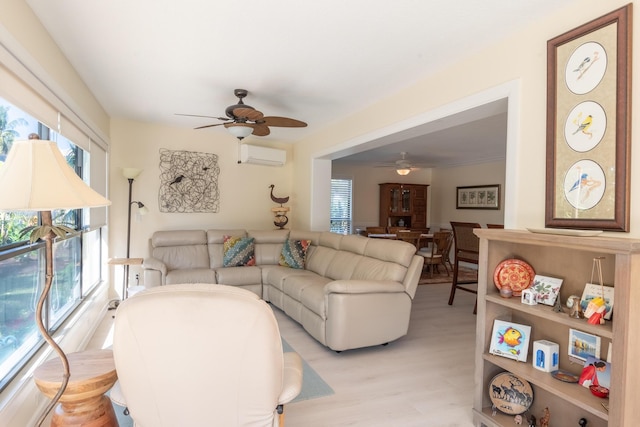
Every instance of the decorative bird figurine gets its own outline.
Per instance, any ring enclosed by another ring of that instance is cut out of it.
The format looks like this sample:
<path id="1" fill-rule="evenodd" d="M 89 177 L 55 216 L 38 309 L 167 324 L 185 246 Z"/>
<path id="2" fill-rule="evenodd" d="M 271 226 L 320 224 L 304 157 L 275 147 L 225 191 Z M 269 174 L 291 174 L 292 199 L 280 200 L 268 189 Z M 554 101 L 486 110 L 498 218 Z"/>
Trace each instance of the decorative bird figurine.
<path id="1" fill-rule="evenodd" d="M 289 196 L 285 197 L 275 197 L 273 193 L 273 192 L 275 185 L 273 184 L 272 183 L 269 187 L 271 190 L 270 196 L 272 200 L 276 203 L 279 203 L 281 206 L 289 201 Z"/>

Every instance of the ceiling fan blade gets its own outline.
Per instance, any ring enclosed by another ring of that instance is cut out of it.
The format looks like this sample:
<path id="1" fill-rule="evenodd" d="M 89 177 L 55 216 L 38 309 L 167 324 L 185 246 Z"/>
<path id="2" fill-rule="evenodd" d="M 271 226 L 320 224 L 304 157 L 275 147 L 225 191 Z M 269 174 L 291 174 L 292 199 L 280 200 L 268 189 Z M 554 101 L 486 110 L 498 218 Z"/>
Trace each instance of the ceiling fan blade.
<path id="1" fill-rule="evenodd" d="M 191 117 L 210 118 L 218 119 L 219 120 L 227 121 L 230 119 L 226 117 L 209 116 L 203 115 L 184 114 L 176 113 L 175 114 L 175 115 Z"/>
<path id="2" fill-rule="evenodd" d="M 260 124 L 264 124 L 268 126 L 283 127 L 306 127 L 307 123 L 294 119 L 290 118 L 273 116 L 268 116 L 263 118 Z"/>
<path id="3" fill-rule="evenodd" d="M 263 124 L 257 124 L 253 125 L 254 130 L 251 134 L 258 136 L 266 136 L 270 134 L 270 130 L 269 127 Z"/>
<path id="4" fill-rule="evenodd" d="M 221 123 L 217 124 L 213 124 L 201 126 L 194 128 L 195 129 L 200 129 L 212 127 L 223 125 L 225 125 L 228 123 Z"/>
<path id="5" fill-rule="evenodd" d="M 262 112 L 259 111 L 252 108 L 241 107 L 233 109 L 233 115 L 238 118 L 243 118 L 252 121 L 257 121 L 263 119 L 264 116 Z"/>

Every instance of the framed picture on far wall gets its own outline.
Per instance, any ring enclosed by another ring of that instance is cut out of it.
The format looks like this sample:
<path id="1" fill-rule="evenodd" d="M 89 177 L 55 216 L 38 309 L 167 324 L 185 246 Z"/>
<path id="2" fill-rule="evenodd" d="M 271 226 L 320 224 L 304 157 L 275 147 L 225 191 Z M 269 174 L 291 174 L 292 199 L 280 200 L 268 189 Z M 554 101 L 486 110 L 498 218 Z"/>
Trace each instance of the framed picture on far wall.
<path id="1" fill-rule="evenodd" d="M 495 184 L 493 185 L 485 185 L 473 186 L 457 187 L 456 202 L 456 209 L 489 209 L 500 210 L 500 184 Z"/>

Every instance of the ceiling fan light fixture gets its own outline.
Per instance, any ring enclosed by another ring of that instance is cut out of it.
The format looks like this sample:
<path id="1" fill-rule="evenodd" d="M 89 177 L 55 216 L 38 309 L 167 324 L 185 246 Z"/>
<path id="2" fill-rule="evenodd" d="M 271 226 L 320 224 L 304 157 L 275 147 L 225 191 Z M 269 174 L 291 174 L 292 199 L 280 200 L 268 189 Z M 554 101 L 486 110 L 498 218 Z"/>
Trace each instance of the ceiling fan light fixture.
<path id="1" fill-rule="evenodd" d="M 411 169 L 409 168 L 397 168 L 396 171 L 398 175 L 404 176 L 408 175 L 411 171 Z"/>
<path id="2" fill-rule="evenodd" d="M 253 127 L 247 124 L 243 123 L 230 123 L 225 126 L 230 133 L 240 140 L 250 135 L 253 131 Z"/>

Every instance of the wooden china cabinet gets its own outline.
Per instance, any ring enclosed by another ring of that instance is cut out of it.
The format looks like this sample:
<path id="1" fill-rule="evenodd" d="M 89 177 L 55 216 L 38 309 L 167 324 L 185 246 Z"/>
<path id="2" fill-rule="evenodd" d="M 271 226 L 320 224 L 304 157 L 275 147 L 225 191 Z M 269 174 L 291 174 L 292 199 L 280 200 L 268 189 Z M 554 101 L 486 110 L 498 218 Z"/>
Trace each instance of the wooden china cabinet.
<path id="1" fill-rule="evenodd" d="M 428 185 L 412 184 L 385 183 L 380 184 L 380 208 L 379 212 L 380 226 L 393 226 L 391 227 L 404 226 L 413 229 L 427 229 L 427 197 Z"/>

